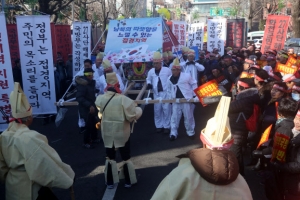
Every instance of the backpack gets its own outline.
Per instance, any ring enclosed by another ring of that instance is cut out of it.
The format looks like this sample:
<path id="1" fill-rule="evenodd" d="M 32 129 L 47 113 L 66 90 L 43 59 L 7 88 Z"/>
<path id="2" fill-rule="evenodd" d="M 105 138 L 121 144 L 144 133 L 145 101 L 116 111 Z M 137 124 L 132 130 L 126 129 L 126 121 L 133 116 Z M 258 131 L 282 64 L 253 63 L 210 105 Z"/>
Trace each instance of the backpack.
<path id="1" fill-rule="evenodd" d="M 251 116 L 246 120 L 245 121 L 247 130 L 251 132 L 255 132 L 257 129 L 257 125 L 259 117 L 260 112 L 260 108 L 259 105 L 255 104 L 254 104 L 253 108 L 253 112 Z"/>

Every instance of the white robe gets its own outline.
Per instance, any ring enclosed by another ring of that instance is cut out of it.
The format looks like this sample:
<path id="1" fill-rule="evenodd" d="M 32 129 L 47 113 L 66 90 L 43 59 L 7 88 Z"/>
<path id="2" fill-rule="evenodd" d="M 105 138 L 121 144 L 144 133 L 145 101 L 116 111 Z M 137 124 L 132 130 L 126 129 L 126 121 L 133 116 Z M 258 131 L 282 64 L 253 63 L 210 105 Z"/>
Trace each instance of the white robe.
<path id="1" fill-rule="evenodd" d="M 171 129 L 170 136 L 174 135 L 176 139 L 178 135 L 178 129 L 180 121 L 182 115 L 183 113 L 184 119 L 184 123 L 188 136 L 193 136 L 195 133 L 194 128 L 195 130 L 195 122 L 193 113 L 194 111 L 195 105 L 192 103 L 173 103 L 172 106 L 171 125 Z M 180 76 L 178 82 L 174 85 L 170 80 L 171 76 L 169 77 L 167 85 L 167 95 L 169 99 L 175 99 L 177 90 L 179 88 L 182 94 L 186 100 L 188 100 L 192 99 L 195 95 L 194 91 L 197 87 L 197 82 L 187 73 L 182 73 L 181 71 Z"/>
<path id="2" fill-rule="evenodd" d="M 104 94 L 105 91 L 103 90 L 105 89 L 107 85 L 106 80 L 104 75 L 100 76 L 102 77 L 99 77 L 98 81 L 99 85 L 99 92 L 100 94 Z M 117 74 L 115 75 L 117 76 L 120 86 L 120 90 L 123 92 L 125 88 L 124 89 L 124 85 L 121 77 Z"/>
<path id="3" fill-rule="evenodd" d="M 155 69 L 153 68 L 148 72 L 146 82 L 147 80 L 147 84 L 151 84 L 153 87 L 153 93 L 154 99 L 167 99 L 167 84 L 168 78 L 171 74 L 171 70 L 170 69 L 166 67 L 162 67 L 158 77 L 155 73 Z M 154 119 L 156 128 L 163 128 L 170 129 L 171 106 L 169 103 L 168 103 L 158 103 L 154 104 Z M 159 77 L 162 83 L 163 91 L 159 92 L 157 87 L 158 83 Z"/>
<path id="4" fill-rule="evenodd" d="M 186 62 L 181 62 L 180 64 L 183 71 L 183 72 L 188 73 L 198 82 L 198 72 L 204 71 L 204 66 L 194 61 L 195 63 L 195 65 L 190 65 L 192 64 L 187 65 L 186 63 L 190 61 L 187 60 Z"/>

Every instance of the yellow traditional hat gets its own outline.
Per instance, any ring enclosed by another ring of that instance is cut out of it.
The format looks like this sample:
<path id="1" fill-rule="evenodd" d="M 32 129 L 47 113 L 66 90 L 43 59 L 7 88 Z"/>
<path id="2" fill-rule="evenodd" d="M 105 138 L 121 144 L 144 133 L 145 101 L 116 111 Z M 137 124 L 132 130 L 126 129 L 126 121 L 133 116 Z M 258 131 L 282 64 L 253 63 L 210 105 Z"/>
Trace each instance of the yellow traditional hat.
<path id="1" fill-rule="evenodd" d="M 17 119 L 20 118 L 24 118 L 32 115 L 32 108 L 28 101 L 27 97 L 26 96 L 23 91 L 18 82 L 15 82 L 14 87 L 14 91 L 11 92 L 10 97 L 10 101 L 12 112 L 12 116 Z"/>
<path id="2" fill-rule="evenodd" d="M 188 51 L 188 55 L 195 55 L 195 51 L 193 49 L 189 49 Z"/>
<path id="3" fill-rule="evenodd" d="M 118 79 L 115 72 L 110 72 L 112 73 L 106 73 L 106 79 L 107 85 L 105 89 L 106 92 L 108 88 L 114 88 L 118 93 L 122 93 L 119 87 L 120 86 L 119 83 Z"/>
<path id="4" fill-rule="evenodd" d="M 173 60 L 173 64 L 172 68 L 179 68 L 180 69 L 181 68 L 178 58 L 176 58 Z"/>
<path id="5" fill-rule="evenodd" d="M 105 59 L 105 61 L 104 59 L 102 64 L 104 69 L 106 69 L 112 66 L 111 65 L 111 64 L 109 60 Z"/>
<path id="6" fill-rule="evenodd" d="M 102 53 L 101 51 L 99 54 L 98 52 L 96 59 L 103 59 L 104 55 L 103 51 Z"/>
<path id="7" fill-rule="evenodd" d="M 168 58 L 168 52 L 164 52 L 163 54 L 163 58 Z"/>
<path id="8" fill-rule="evenodd" d="M 172 51 L 168 51 L 168 57 L 169 57 L 173 58 L 173 54 Z"/>
<path id="9" fill-rule="evenodd" d="M 162 61 L 162 56 L 160 52 L 154 52 L 153 57 L 153 62 L 158 62 Z"/>
<path id="10" fill-rule="evenodd" d="M 231 98 L 229 97 L 222 96 L 216 111 L 215 116 L 207 121 L 207 123 L 206 127 L 201 133 L 200 138 L 204 145 L 205 144 L 207 148 L 212 149 L 217 149 L 221 150 L 225 149 L 228 150 L 233 143 L 233 139 L 231 135 L 231 131 L 229 122 L 228 113 Z"/>

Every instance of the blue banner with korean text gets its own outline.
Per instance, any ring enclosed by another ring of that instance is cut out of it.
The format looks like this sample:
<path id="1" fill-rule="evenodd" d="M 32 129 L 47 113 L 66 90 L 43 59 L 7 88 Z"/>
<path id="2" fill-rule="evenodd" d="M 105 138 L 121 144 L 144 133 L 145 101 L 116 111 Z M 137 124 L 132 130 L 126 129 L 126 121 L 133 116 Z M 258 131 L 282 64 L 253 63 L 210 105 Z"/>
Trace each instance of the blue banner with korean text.
<path id="1" fill-rule="evenodd" d="M 162 22 L 162 18 L 135 18 L 133 19 L 111 20 L 109 26 L 106 43 L 105 50 L 105 57 L 113 63 L 119 63 L 142 62 L 148 62 L 152 61 L 152 56 L 155 51 L 162 51 L 163 41 Z"/>
<path id="2" fill-rule="evenodd" d="M 18 33 L 18 38 L 20 53 L 20 59 L 23 83 L 23 90 L 27 97 L 29 102 L 33 108 L 33 114 L 50 114 L 57 113 L 56 107 L 53 102 L 56 102 L 56 98 L 54 76 L 53 58 L 50 22 L 50 16 L 43 15 L 39 16 L 34 15 L 34 16 L 16 16 Z"/>

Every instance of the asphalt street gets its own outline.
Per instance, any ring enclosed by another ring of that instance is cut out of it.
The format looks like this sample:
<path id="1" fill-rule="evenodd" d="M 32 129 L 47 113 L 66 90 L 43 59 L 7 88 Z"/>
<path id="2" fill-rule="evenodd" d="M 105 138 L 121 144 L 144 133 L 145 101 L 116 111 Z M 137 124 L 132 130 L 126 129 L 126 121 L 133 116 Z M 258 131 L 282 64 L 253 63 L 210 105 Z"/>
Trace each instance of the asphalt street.
<path id="1" fill-rule="evenodd" d="M 179 160 L 176 156 L 194 148 L 198 148 L 202 146 L 199 137 L 201 129 L 205 128 L 207 119 L 213 116 L 217 105 L 211 105 L 203 108 L 198 102 L 195 109 L 196 131 L 197 136 L 195 140 L 192 140 L 187 137 L 182 119 L 180 125 L 178 138 L 174 141 L 169 141 L 168 135 L 160 134 L 155 133 L 153 114 L 153 105 L 145 105 L 143 116 L 138 121 L 134 128 L 134 132 L 131 136 L 131 149 L 132 161 L 136 168 L 138 183 L 130 188 L 125 188 L 123 179 L 118 185 L 114 193 L 110 191 L 112 194 L 105 194 L 106 188 L 103 171 L 105 162 L 105 150 L 102 142 L 97 145 L 95 149 L 82 149 L 83 135 L 79 135 L 77 108 L 75 107 L 69 107 L 64 120 L 57 129 L 54 122 L 44 125 L 42 119 L 35 119 L 33 124 L 30 128 L 35 130 L 47 136 L 49 143 L 59 154 L 64 162 L 70 164 L 76 174 L 76 180 L 74 184 L 75 200 L 97 200 L 101 199 L 130 200 L 149 200 L 163 178 L 175 168 Z M 263 186 L 259 184 L 260 179 L 256 171 L 252 171 L 249 166 L 246 170 L 246 180 L 250 187 L 254 200 L 265 200 Z M 53 189 L 58 198 L 62 200 L 67 200 L 71 199 L 69 190 Z M 4 184 L 0 182 L 0 200 L 5 199 Z M 117 162 L 122 162 L 118 153 Z M 247 163 L 249 151 L 245 155 Z"/>

